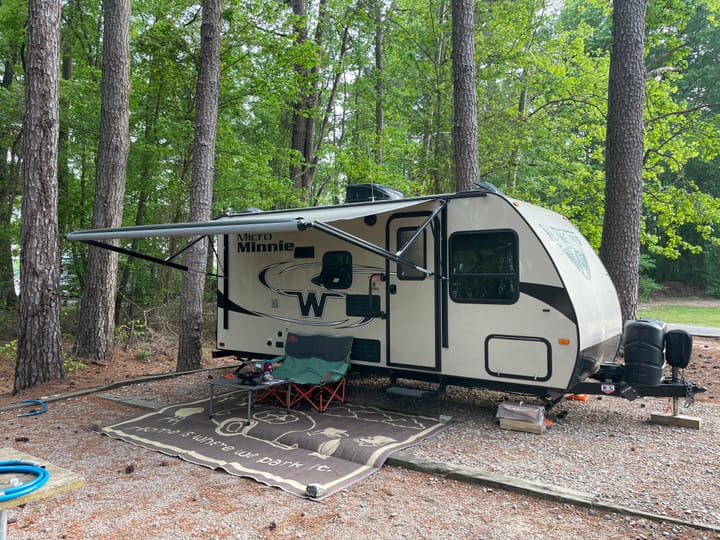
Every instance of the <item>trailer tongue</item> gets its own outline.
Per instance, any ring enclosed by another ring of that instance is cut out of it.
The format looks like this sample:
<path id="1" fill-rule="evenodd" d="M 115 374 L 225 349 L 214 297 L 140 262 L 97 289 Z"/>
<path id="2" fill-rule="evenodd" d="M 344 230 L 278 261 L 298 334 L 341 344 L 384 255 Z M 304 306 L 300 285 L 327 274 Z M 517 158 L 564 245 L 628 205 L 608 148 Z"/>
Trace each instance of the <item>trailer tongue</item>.
<path id="1" fill-rule="evenodd" d="M 625 363 L 607 363 L 601 364 L 599 371 L 592 375 L 592 380 L 585 380 L 570 388 L 570 393 L 575 394 L 608 395 L 633 400 L 639 397 L 658 397 L 685 398 L 688 407 L 693 402 L 696 394 L 707 392 L 706 388 L 685 379 L 681 370 L 687 367 L 690 361 L 692 350 L 692 338 L 689 333 L 683 330 L 667 330 L 664 322 L 651 319 L 642 319 L 629 322 L 625 325 L 624 340 Z M 663 377 L 663 368 L 666 364 L 671 367 L 671 375 Z"/>
<path id="2" fill-rule="evenodd" d="M 685 398 L 688 403 L 692 403 L 696 394 L 707 392 L 707 388 L 687 380 L 679 374 L 677 368 L 673 368 L 673 375 L 663 379 L 661 383 L 655 386 L 631 385 L 622 380 L 606 379 L 610 374 L 610 370 L 606 370 L 606 366 L 615 366 L 623 364 L 604 364 L 594 378 L 599 378 L 603 380 L 587 380 L 572 387 L 568 393 L 573 394 L 606 395 L 620 397 L 631 400 L 641 397 L 660 397 Z"/>

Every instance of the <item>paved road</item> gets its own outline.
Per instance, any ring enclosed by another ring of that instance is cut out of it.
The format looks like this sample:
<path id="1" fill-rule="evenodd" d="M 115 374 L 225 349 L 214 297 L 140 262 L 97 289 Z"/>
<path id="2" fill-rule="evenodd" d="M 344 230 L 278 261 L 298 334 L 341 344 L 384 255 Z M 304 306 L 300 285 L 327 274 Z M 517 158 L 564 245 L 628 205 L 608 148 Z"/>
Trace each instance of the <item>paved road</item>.
<path id="1" fill-rule="evenodd" d="M 715 337 L 720 338 L 720 328 L 713 327 L 699 326 L 683 324 L 677 324 L 667 323 L 667 330 L 676 329 L 682 329 L 694 336 L 703 337 Z"/>

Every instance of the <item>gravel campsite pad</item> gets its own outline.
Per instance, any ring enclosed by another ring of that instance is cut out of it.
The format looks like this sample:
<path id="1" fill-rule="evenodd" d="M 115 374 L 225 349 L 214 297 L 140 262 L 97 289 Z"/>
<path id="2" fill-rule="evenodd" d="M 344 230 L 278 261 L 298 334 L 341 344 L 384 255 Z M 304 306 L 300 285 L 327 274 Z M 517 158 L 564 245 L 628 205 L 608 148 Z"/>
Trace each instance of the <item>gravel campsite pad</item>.
<path id="1" fill-rule="evenodd" d="M 0 410 L 2 443 L 84 476 L 85 487 L 8 511 L 8 537 L 15 539 L 80 539 L 85 538 L 152 539 L 337 538 L 361 535 L 370 538 L 474 538 L 497 539 L 562 537 L 595 538 L 720 538 L 720 342 L 696 338 L 692 362 L 685 375 L 710 389 L 690 408 L 679 412 L 702 419 L 700 431 L 648 423 L 651 412 L 664 412 L 670 405 L 667 399 L 642 399 L 631 402 L 607 397 L 563 402 L 550 412 L 554 423 L 540 435 L 499 429 L 494 417 L 500 402 L 517 396 L 450 387 L 444 397 L 420 399 L 385 395 L 383 380 L 357 380 L 350 383 L 348 400 L 435 417 L 451 416 L 449 429 L 409 450 L 411 455 L 431 463 L 450 464 L 482 473 L 506 476 L 592 495 L 598 505 L 585 507 L 476 482 L 450 479 L 440 473 L 412 471 L 391 461 L 377 473 L 346 490 L 316 503 L 243 478 L 233 477 L 97 434 L 94 428 L 138 413 L 139 408 L 106 397 L 162 406 L 208 397 L 208 377 L 222 376 L 229 368 L 137 383 L 49 402 L 46 414 L 18 418 L 19 409 Z M 1 372 L 0 408 L 25 399 L 76 392 L 83 388 L 124 381 L 168 370 L 169 360 L 126 360 L 109 366 L 91 366 L 65 379 L 11 396 L 11 373 Z M 620 506 L 626 511 L 609 511 Z"/>

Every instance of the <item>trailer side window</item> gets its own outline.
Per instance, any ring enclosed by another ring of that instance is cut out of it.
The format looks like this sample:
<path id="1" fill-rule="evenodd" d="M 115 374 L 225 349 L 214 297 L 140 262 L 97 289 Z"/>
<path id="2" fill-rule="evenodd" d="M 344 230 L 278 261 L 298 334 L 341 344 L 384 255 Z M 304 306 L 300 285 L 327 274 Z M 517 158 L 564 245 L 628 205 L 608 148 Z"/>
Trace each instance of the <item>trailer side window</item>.
<path id="1" fill-rule="evenodd" d="M 469 232 L 455 233 L 450 240 L 450 295 L 453 301 L 463 303 L 514 303 L 519 295 L 518 248 L 515 231 L 503 230 L 496 231 Z"/>
<path id="2" fill-rule="evenodd" d="M 426 268 L 426 233 L 424 230 L 420 236 L 412 242 L 402 256 L 408 260 L 423 268 Z M 424 273 L 406 265 L 397 264 L 397 278 L 405 280 L 422 280 L 426 277 Z M 414 227 L 402 228 L 397 230 L 397 245 L 400 249 L 405 246 L 406 242 L 410 240 L 418 229 Z"/>
<path id="3" fill-rule="evenodd" d="M 350 287 L 352 283 L 352 255 L 346 251 L 331 251 L 323 254 L 322 267 L 319 279 L 320 284 L 329 289 L 346 289 Z"/>

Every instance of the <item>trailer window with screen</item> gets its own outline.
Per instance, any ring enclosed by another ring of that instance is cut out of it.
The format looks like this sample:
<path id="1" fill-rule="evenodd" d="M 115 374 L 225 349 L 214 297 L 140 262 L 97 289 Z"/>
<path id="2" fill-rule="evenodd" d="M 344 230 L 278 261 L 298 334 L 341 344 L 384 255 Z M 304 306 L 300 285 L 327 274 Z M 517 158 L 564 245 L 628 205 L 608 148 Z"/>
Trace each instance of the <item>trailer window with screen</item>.
<path id="1" fill-rule="evenodd" d="M 518 253 L 517 237 L 514 231 L 498 230 L 499 231 L 463 232 L 454 234 L 450 239 L 450 296 L 456 303 L 512 303 L 517 300 L 519 292 Z"/>

